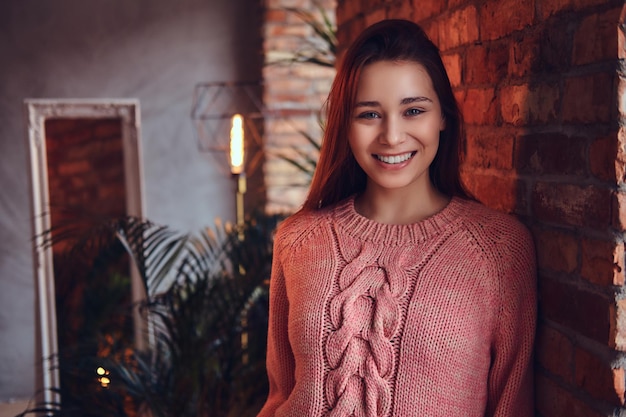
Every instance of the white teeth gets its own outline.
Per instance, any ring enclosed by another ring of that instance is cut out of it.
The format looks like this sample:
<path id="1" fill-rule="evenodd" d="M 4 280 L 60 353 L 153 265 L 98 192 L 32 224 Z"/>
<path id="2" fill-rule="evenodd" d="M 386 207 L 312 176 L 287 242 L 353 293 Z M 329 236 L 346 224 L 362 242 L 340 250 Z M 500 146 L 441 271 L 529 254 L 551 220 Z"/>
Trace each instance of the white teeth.
<path id="1" fill-rule="evenodd" d="M 402 155 L 389 156 L 379 155 L 375 155 L 375 156 L 378 160 L 388 164 L 397 164 L 405 161 L 409 159 L 410 159 L 413 154 L 414 153 L 410 152 Z"/>

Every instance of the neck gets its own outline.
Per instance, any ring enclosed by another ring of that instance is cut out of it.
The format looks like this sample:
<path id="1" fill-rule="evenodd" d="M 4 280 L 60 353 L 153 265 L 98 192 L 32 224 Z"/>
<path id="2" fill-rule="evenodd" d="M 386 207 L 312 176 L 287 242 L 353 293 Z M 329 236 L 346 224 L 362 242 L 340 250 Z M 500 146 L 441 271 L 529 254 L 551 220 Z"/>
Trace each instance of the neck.
<path id="1" fill-rule="evenodd" d="M 450 198 L 442 194 L 431 185 L 421 192 L 408 192 L 404 189 L 384 190 L 367 187 L 364 193 L 357 197 L 355 203 L 355 207 L 358 213 L 374 221 L 385 224 L 410 224 L 418 222 L 432 216 L 443 209 L 449 203 Z"/>

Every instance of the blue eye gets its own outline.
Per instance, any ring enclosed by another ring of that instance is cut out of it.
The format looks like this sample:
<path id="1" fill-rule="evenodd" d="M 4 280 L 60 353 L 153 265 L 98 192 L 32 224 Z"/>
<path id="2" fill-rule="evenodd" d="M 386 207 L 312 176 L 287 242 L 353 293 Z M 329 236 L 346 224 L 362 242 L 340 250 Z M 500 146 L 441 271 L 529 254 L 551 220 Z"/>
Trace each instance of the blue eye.
<path id="1" fill-rule="evenodd" d="M 358 115 L 358 118 L 367 119 L 374 119 L 379 117 L 377 113 L 373 112 L 363 112 Z"/>
<path id="2" fill-rule="evenodd" d="M 416 116 L 422 113 L 423 113 L 423 111 L 419 109 L 415 108 L 410 108 L 404 113 L 408 116 Z"/>

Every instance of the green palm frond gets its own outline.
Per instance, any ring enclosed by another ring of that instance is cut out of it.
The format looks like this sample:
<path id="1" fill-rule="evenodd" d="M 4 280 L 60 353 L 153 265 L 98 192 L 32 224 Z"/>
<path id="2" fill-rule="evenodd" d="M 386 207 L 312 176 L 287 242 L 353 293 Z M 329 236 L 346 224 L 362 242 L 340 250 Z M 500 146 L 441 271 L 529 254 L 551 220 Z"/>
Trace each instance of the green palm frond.
<path id="1" fill-rule="evenodd" d="M 315 7 L 320 17 L 317 17 L 316 14 L 307 10 L 293 7 L 283 8 L 288 12 L 294 14 L 313 31 L 314 36 L 303 39 L 302 45 L 300 49 L 290 53 L 286 53 L 286 57 L 277 60 L 271 63 L 308 63 L 324 67 L 334 68 L 338 42 L 336 35 L 337 30 L 332 20 L 326 11 L 321 5 L 316 3 Z"/>
<path id="2" fill-rule="evenodd" d="M 271 232 L 275 224 L 265 225 L 251 220 L 244 228 L 244 240 L 239 239 L 238 230 L 201 233 L 199 237 L 184 236 L 161 242 L 161 249 L 165 255 L 154 249 L 146 258 L 169 259 L 164 270 L 154 271 L 156 275 L 163 276 L 174 271 L 171 284 L 167 290 L 149 297 L 147 308 L 152 317 L 155 346 L 150 355 L 151 366 L 146 368 L 147 358 L 137 357 L 138 362 L 144 364 L 143 371 L 149 373 L 140 377 L 128 367 L 120 367 L 120 375 L 134 375 L 124 383 L 141 383 L 132 389 L 152 398 L 146 398 L 145 403 L 148 408 L 158 404 L 178 416 L 226 415 L 229 409 L 241 401 L 233 401 L 239 391 L 236 386 L 242 381 L 265 381 L 263 367 L 265 338 L 256 341 L 258 346 L 252 349 L 241 346 L 242 334 L 250 331 L 243 324 L 242 319 L 248 316 L 252 306 L 265 303 L 271 260 Z M 146 394 L 145 382 L 151 380 L 159 384 L 149 389 L 150 395 Z M 160 378 L 150 380 L 154 369 L 158 370 Z M 262 316 L 267 314 L 266 307 L 261 306 Z M 261 317 L 264 327 L 267 317 Z"/>
<path id="3" fill-rule="evenodd" d="M 304 22 L 313 29 L 314 33 L 323 41 L 324 47 L 324 51 L 330 52 L 333 56 L 336 54 L 337 46 L 336 28 L 330 17 L 324 8 L 319 4 L 314 5 L 321 17 L 321 22 L 315 15 L 315 14 L 307 10 L 297 8 L 289 7 L 286 8 L 287 11 L 294 13 Z"/>
<path id="4" fill-rule="evenodd" d="M 297 132 L 303 137 L 304 137 L 308 146 L 304 148 L 293 146 L 289 149 L 296 155 L 289 155 L 283 151 L 276 153 L 277 157 L 289 163 L 306 176 L 306 181 L 302 184 L 298 184 L 304 186 L 308 186 L 316 168 L 321 146 L 321 141 L 306 131 L 298 129 Z M 323 123 L 319 114 L 318 115 L 318 121 L 323 131 L 324 128 Z"/>

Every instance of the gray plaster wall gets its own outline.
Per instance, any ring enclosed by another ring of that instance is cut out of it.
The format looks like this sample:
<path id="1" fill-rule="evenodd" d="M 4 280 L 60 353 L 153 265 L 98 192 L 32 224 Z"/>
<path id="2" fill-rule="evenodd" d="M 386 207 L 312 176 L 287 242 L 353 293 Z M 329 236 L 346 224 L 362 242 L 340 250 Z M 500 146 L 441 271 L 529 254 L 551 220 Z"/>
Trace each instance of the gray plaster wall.
<path id="1" fill-rule="evenodd" d="M 35 290 L 32 263 L 28 165 L 22 104 L 25 98 L 138 98 L 141 108 L 146 213 L 148 218 L 183 231 L 193 231 L 213 224 L 215 217 L 234 219 L 234 187 L 231 179 L 217 167 L 214 156 L 198 152 L 190 114 L 194 84 L 199 82 L 256 80 L 260 79 L 262 10 L 257 0 L 9 0 L 0 2 L 0 403 L 15 398 L 27 398 L 33 396 L 35 384 Z"/>

